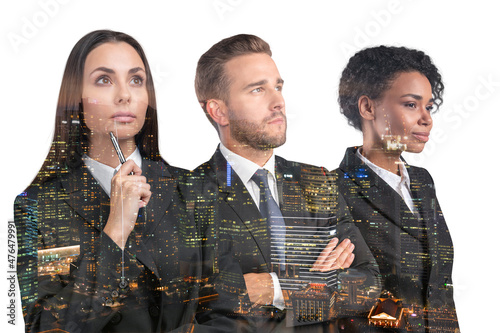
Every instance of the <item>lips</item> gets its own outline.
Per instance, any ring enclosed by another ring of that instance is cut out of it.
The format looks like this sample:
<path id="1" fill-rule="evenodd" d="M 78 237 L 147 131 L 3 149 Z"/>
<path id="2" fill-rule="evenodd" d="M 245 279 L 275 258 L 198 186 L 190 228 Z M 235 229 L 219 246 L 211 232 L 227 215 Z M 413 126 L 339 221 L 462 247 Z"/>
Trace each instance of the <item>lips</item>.
<path id="1" fill-rule="evenodd" d="M 136 117 L 135 115 L 129 112 L 121 112 L 121 111 L 114 114 L 113 113 L 112 119 L 116 122 L 125 123 L 129 123 L 134 121 Z"/>
<path id="2" fill-rule="evenodd" d="M 426 132 L 416 132 L 411 134 L 418 140 L 424 142 L 424 143 L 429 141 L 429 137 L 430 133 Z"/>
<path id="3" fill-rule="evenodd" d="M 282 116 L 277 116 L 279 117 L 275 117 L 271 119 L 271 120 L 266 123 L 270 124 L 283 124 L 285 122 L 285 118 Z"/>

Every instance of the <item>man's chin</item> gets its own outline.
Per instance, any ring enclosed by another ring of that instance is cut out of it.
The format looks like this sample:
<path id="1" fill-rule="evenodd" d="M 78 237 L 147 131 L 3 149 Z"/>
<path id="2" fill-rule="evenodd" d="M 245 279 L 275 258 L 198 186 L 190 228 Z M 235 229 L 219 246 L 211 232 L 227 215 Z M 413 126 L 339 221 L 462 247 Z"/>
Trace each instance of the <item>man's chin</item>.
<path id="1" fill-rule="evenodd" d="M 254 148 L 255 148 L 262 151 L 268 151 L 273 149 L 279 147 L 278 145 L 255 145 Z"/>
<path id="2" fill-rule="evenodd" d="M 286 142 L 286 138 L 282 138 L 284 139 L 270 141 L 262 143 L 257 143 L 254 147 L 260 150 L 271 150 L 277 148 L 281 146 Z"/>

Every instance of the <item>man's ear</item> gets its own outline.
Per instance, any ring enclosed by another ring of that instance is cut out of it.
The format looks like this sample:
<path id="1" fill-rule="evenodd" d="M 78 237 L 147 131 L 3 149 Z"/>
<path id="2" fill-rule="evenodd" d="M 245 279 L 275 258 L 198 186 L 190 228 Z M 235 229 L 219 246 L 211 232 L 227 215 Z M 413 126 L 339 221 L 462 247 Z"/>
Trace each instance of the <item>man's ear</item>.
<path id="1" fill-rule="evenodd" d="M 211 99 L 206 102 L 206 111 L 215 122 L 221 127 L 226 126 L 229 124 L 228 117 L 228 109 L 223 101 L 218 99 Z"/>
<path id="2" fill-rule="evenodd" d="M 363 119 L 368 120 L 374 120 L 375 118 L 375 101 L 365 95 L 362 95 L 358 100 L 358 109 L 360 114 Z"/>

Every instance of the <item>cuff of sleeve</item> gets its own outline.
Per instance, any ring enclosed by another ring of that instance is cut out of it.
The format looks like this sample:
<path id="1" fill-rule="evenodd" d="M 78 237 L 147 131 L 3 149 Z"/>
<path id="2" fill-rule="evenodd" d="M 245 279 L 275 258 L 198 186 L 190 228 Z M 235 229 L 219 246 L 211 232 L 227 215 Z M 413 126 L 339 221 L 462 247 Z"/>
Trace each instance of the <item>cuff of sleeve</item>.
<path id="1" fill-rule="evenodd" d="M 279 280 L 276 273 L 272 272 L 268 274 L 270 274 L 272 278 L 274 291 L 273 303 L 273 307 L 274 306 L 282 311 L 285 307 L 284 298 L 282 292 Z"/>
<path id="2" fill-rule="evenodd" d="M 96 286 L 97 294 L 106 306 L 113 305 L 114 302 L 121 299 L 126 296 L 133 285 L 136 285 L 137 279 L 144 267 L 126 250 L 122 254 L 122 251 L 104 231 L 101 235 L 101 242 L 99 251 L 96 259 Z"/>

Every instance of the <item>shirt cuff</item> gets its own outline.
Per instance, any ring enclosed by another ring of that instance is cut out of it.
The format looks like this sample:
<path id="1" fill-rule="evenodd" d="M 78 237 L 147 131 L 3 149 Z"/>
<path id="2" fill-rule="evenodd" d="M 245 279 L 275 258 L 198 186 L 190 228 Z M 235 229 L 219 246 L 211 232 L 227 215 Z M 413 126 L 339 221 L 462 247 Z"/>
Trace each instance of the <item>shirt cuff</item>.
<path id="1" fill-rule="evenodd" d="M 272 305 L 281 310 L 285 309 L 285 304 L 284 299 L 279 281 L 279 280 L 276 273 L 272 272 L 268 274 L 270 274 L 272 278 L 274 291 L 273 303 Z"/>

